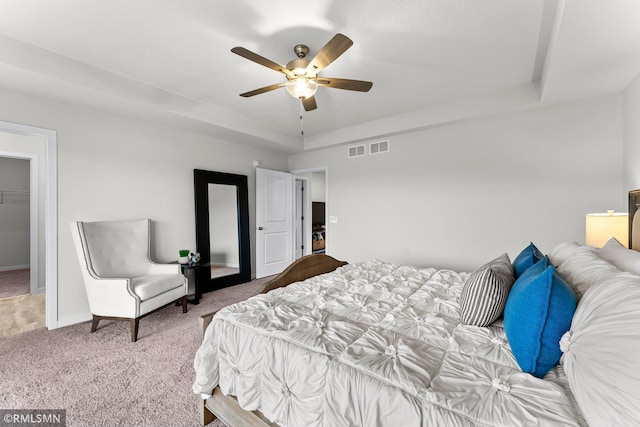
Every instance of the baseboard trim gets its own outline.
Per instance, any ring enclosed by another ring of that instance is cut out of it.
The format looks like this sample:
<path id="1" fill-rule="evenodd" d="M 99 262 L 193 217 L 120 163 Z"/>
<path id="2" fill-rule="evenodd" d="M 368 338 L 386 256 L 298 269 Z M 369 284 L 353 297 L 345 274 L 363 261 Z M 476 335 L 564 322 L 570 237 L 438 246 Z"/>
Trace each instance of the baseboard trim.
<path id="1" fill-rule="evenodd" d="M 0 267 L 0 272 L 11 271 L 16 270 L 29 269 L 31 265 L 27 264 L 25 265 L 8 266 Z"/>

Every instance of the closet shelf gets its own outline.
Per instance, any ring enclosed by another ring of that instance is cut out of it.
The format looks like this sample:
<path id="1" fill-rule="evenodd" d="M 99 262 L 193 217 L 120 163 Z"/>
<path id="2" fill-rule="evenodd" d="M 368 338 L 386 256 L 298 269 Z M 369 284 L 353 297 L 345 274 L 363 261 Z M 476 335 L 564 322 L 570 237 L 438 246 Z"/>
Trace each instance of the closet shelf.
<path id="1" fill-rule="evenodd" d="M 28 190 L 16 190 L 0 189 L 0 193 L 7 194 L 30 195 L 30 191 Z"/>
<path id="2" fill-rule="evenodd" d="M 20 200 L 24 200 L 22 196 L 28 197 L 30 195 L 30 191 L 26 190 L 16 190 L 0 189 L 0 205 L 5 204 L 7 199 L 16 201 Z"/>

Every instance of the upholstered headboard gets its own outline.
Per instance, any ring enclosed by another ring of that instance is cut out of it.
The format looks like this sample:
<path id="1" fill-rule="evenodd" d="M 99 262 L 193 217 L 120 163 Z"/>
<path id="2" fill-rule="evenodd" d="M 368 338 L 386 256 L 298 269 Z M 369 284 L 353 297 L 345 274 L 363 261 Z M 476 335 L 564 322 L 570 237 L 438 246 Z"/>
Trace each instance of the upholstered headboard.
<path id="1" fill-rule="evenodd" d="M 628 206 L 629 212 L 629 248 L 640 251 L 640 189 L 638 190 L 633 190 L 629 192 L 629 202 Z"/>

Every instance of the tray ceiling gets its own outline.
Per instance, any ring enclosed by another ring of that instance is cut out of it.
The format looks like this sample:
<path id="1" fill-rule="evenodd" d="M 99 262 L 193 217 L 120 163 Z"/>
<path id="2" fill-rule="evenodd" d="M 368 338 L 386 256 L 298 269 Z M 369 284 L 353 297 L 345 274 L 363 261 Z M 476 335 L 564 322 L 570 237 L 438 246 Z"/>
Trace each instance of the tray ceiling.
<path id="1" fill-rule="evenodd" d="M 259 144 L 289 152 L 379 137 L 544 103 L 554 103 L 619 92 L 640 72 L 640 3 L 635 0 L 534 0 L 487 0 L 328 1 L 190 0 L 109 0 L 18 0 L 3 2 L 0 24 L 0 83 L 2 87 L 161 122 L 224 139 Z M 373 81 L 374 85 L 368 93 L 321 88 L 316 95 L 319 109 L 307 112 L 283 89 L 243 99 L 239 93 L 282 81 L 285 76 L 230 53 L 231 47 L 242 46 L 282 64 L 294 59 L 293 46 L 302 42 L 310 47 L 312 56 L 338 31 L 350 37 L 355 44 L 320 75 Z"/>

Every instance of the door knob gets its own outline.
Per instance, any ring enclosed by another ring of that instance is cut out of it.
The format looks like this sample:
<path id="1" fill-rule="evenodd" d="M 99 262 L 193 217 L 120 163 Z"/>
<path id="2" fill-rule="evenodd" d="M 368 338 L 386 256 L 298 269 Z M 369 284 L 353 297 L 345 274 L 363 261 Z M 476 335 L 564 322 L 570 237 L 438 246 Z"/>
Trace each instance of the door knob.
<path id="1" fill-rule="evenodd" d="M 259 226 L 261 227 L 258 227 L 258 230 L 263 230 L 263 227 Z"/>

